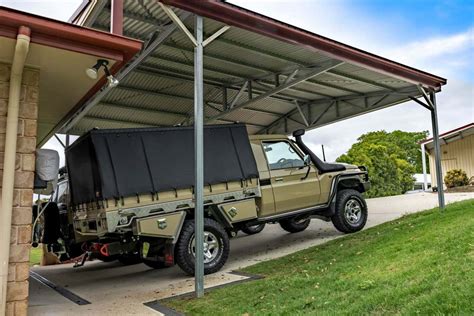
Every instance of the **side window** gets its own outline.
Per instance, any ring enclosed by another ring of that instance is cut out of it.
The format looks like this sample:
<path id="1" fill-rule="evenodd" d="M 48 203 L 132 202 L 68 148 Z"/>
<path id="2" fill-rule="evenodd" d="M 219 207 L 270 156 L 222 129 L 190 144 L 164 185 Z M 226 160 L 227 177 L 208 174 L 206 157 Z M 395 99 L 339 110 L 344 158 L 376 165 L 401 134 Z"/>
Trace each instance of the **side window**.
<path id="1" fill-rule="evenodd" d="M 284 141 L 280 141 L 276 142 L 264 142 L 263 146 L 268 162 L 270 170 L 282 169 L 291 168 L 298 168 L 304 166 L 304 161 L 299 155 L 291 146 L 288 142 Z"/>

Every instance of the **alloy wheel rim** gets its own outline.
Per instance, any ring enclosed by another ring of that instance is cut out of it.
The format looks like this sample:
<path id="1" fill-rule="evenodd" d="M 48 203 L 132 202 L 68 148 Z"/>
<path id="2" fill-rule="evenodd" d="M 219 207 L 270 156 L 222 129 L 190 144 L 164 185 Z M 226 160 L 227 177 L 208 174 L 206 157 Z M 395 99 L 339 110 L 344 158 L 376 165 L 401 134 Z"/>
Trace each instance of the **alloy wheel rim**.
<path id="1" fill-rule="evenodd" d="M 361 205 L 359 201 L 355 199 L 350 199 L 346 202 L 344 210 L 344 215 L 347 221 L 351 224 L 356 224 L 361 220 L 362 216 L 362 209 Z"/>
<path id="2" fill-rule="evenodd" d="M 218 239 L 213 233 L 206 231 L 204 231 L 204 242 L 203 246 L 204 254 L 204 263 L 206 264 L 211 262 L 218 256 L 220 249 L 220 247 Z M 190 246 L 192 254 L 195 258 L 195 239 L 193 235 Z"/>

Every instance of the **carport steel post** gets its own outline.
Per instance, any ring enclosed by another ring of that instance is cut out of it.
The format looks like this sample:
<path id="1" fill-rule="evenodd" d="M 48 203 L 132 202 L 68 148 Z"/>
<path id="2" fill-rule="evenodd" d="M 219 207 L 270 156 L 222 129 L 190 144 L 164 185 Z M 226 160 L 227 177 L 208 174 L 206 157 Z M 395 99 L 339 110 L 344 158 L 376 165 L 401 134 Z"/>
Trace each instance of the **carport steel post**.
<path id="1" fill-rule="evenodd" d="M 204 122 L 203 117 L 203 20 L 201 16 L 195 15 L 195 36 L 196 42 L 194 58 L 194 123 L 195 145 L 195 218 L 195 293 L 198 298 L 204 296 L 204 286 L 203 282 L 204 270 L 204 264 L 203 239 L 204 235 L 203 196 L 204 175 L 203 156 L 203 126 Z"/>
<path id="2" fill-rule="evenodd" d="M 435 164 L 437 179 L 438 199 L 440 211 L 444 210 L 445 206 L 444 192 L 442 171 L 441 164 L 441 155 L 439 139 L 438 119 L 437 115 L 437 111 L 436 96 L 434 91 L 430 91 L 429 100 L 431 104 L 431 114 L 432 126 L 433 138 L 435 154 Z"/>

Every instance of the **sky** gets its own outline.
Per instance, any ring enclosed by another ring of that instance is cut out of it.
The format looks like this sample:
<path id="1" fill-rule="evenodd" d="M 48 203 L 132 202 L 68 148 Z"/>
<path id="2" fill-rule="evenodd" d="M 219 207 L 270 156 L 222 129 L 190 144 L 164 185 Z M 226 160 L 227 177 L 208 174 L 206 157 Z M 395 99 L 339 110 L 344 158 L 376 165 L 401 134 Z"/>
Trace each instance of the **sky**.
<path id="1" fill-rule="evenodd" d="M 295 0 L 291 1 L 269 0 L 231 0 L 232 3 L 313 32 L 431 73 L 448 79 L 448 83 L 437 96 L 440 132 L 447 131 L 474 121 L 474 1 L 424 0 Z M 378 130 L 431 131 L 430 112 L 412 101 L 403 104 L 333 124 L 310 131 L 304 137 L 305 141 L 317 154 L 321 154 L 321 144 L 324 144 L 327 159 L 331 161 L 347 151 L 361 134 Z M 82 0 L 0 0 L 0 4 L 61 20 L 67 20 Z M 61 145 L 53 138 L 45 147 L 59 149 Z"/>

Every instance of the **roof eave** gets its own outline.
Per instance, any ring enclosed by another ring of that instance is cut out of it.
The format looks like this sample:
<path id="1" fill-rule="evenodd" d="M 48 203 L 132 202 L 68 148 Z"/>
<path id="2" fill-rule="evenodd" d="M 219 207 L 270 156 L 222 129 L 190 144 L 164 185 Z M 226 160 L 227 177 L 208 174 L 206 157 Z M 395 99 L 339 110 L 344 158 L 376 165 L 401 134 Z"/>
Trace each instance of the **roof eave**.
<path id="1" fill-rule="evenodd" d="M 461 132 L 474 128 L 474 122 L 468 124 L 454 129 L 443 133 L 438 136 L 441 138 L 448 136 L 448 135 L 457 133 Z M 433 142 L 433 137 L 426 139 L 419 142 L 420 145 L 425 145 L 425 146 Z"/>
<path id="2" fill-rule="evenodd" d="M 79 26 L 31 14 L 0 6 L 0 35 L 12 38 L 16 37 L 19 26 L 28 26 L 31 30 L 31 42 L 83 53 L 90 53 L 120 61 L 128 61 L 141 49 L 142 45 L 141 41 Z"/>

